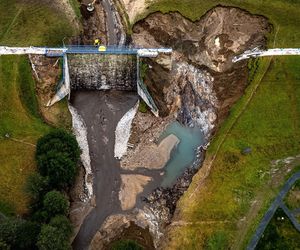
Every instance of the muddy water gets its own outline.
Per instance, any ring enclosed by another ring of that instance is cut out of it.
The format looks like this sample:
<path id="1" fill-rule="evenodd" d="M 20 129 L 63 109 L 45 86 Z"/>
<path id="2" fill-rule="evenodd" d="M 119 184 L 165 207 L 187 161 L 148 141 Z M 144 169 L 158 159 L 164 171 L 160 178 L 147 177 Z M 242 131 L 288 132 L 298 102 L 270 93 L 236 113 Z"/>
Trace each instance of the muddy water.
<path id="1" fill-rule="evenodd" d="M 197 151 L 197 147 L 204 144 L 204 137 L 202 131 L 197 127 L 191 128 L 183 126 L 178 122 L 174 122 L 168 126 L 161 136 L 160 141 L 166 137 L 171 134 L 176 135 L 180 141 L 176 148 L 172 152 L 171 158 L 168 162 L 165 167 L 165 173 L 161 185 L 164 187 L 168 187 L 172 185 L 176 180 L 184 171 L 187 167 L 191 167 L 191 166 L 194 161 L 196 157 Z"/>
<path id="2" fill-rule="evenodd" d="M 121 212 L 120 203 L 118 199 L 118 192 L 120 188 L 120 164 L 114 157 L 114 152 L 115 130 L 118 122 L 125 113 L 136 104 L 138 98 L 136 93 L 121 91 L 111 91 L 107 92 L 101 91 L 73 91 L 71 99 L 72 106 L 76 109 L 84 121 L 87 128 L 88 144 L 89 144 L 92 170 L 94 175 L 94 189 L 96 207 L 87 215 L 73 243 L 73 249 L 83 250 L 88 248 L 91 241 L 97 231 L 108 216 L 112 214 Z"/>

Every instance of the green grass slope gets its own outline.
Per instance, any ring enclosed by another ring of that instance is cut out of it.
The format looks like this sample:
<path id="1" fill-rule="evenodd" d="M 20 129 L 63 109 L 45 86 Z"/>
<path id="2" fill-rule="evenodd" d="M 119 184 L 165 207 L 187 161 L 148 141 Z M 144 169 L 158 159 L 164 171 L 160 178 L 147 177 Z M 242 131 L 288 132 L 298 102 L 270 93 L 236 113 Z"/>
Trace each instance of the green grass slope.
<path id="1" fill-rule="evenodd" d="M 264 212 L 276 194 L 280 185 L 284 182 L 287 173 L 284 167 L 278 169 L 272 180 L 270 173 L 271 169 L 270 161 L 276 159 L 299 154 L 300 148 L 300 57 L 276 57 L 261 59 L 258 72 L 248 87 L 245 94 L 241 99 L 232 109 L 230 115 L 216 135 L 208 152 L 204 167 L 195 177 L 191 186 L 179 203 L 179 214 L 176 218 L 177 224 L 170 227 L 168 249 L 228 249 L 244 249 Z M 266 16 L 274 26 L 274 33 L 269 36 L 269 47 L 274 47 L 273 40 L 275 38 L 275 47 L 300 47 L 300 2 L 291 0 L 230 0 L 226 1 L 210 0 L 161 0 L 151 6 L 146 14 L 156 11 L 168 12 L 173 11 L 179 11 L 185 16 L 193 20 L 200 18 L 207 11 L 218 4 L 243 8 L 253 13 Z M 241 154 L 241 150 L 248 146 L 252 148 L 252 154 L 245 156 Z M 207 168 L 211 171 L 204 183 L 202 177 L 208 173 Z"/>
<path id="2" fill-rule="evenodd" d="M 35 144 L 38 138 L 48 132 L 50 128 L 41 119 L 39 115 L 37 102 L 35 94 L 35 83 L 33 79 L 28 58 L 24 56 L 1 56 L 0 59 L 0 212 L 7 214 L 14 212 L 21 214 L 25 213 L 28 200 L 24 192 L 24 184 L 27 176 L 35 170 L 34 151 L 35 153 Z M 59 45 L 65 36 L 72 36 L 75 32 L 69 22 L 64 15 L 41 1 L 25 0 L 27 1 L 15 0 L 0 0 L 0 45 L 32 46 Z M 8 133 L 10 138 L 4 137 Z"/>

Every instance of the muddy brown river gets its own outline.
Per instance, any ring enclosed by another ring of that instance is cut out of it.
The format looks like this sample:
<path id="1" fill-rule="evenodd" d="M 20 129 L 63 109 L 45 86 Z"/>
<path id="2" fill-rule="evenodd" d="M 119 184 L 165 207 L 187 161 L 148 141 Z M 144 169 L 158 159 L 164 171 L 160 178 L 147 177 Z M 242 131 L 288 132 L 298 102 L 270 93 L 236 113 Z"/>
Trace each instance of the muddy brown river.
<path id="1" fill-rule="evenodd" d="M 108 216 L 122 211 L 118 197 L 118 192 L 120 188 L 120 166 L 119 161 L 114 158 L 114 152 L 115 130 L 118 122 L 125 113 L 136 104 L 138 97 L 136 93 L 130 92 L 110 91 L 106 92 L 102 91 L 73 91 L 71 98 L 72 106 L 76 108 L 79 114 L 83 119 L 87 128 L 88 142 L 90 150 L 91 164 L 94 177 L 94 190 L 96 206 L 86 217 L 76 237 L 73 242 L 73 249 L 83 250 L 88 248 L 91 241 L 97 231 Z"/>

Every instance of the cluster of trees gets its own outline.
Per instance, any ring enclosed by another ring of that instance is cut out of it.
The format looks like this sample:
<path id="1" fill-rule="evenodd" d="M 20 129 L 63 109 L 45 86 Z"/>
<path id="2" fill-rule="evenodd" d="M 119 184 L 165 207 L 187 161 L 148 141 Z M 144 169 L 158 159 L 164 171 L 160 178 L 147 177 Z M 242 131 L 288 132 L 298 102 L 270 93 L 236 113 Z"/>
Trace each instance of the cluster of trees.
<path id="1" fill-rule="evenodd" d="M 0 222 L 0 249 L 18 249 L 63 250 L 70 249 L 70 244 L 69 240 L 72 234 L 72 227 L 68 218 L 69 206 L 69 202 L 65 194 L 66 189 L 72 185 L 76 176 L 77 170 L 77 165 L 80 154 L 80 150 L 74 136 L 62 130 L 55 130 L 39 139 L 37 144 L 36 157 L 38 172 L 32 175 L 28 178 L 26 189 L 31 198 L 30 213 L 27 220 L 21 219 L 6 219 Z"/>

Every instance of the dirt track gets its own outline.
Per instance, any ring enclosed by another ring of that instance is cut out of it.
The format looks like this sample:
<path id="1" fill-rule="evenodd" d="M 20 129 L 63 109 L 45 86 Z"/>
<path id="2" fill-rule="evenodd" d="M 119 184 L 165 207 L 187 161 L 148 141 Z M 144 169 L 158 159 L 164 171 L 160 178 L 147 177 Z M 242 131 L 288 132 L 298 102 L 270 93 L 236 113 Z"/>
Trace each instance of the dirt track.
<path id="1" fill-rule="evenodd" d="M 90 149 L 91 163 L 94 175 L 94 191 L 96 198 L 96 206 L 85 219 L 73 243 L 73 249 L 88 249 L 90 242 L 97 231 L 107 216 L 121 211 L 120 203 L 118 199 L 118 193 L 120 186 L 120 166 L 119 161 L 114 158 L 114 151 L 115 129 L 118 122 L 127 111 L 134 106 L 138 98 L 136 94 L 131 92 L 127 92 L 111 91 L 107 92 L 99 91 L 74 91 L 71 98 L 71 102 L 83 119 L 87 127 L 88 137 L 88 141 Z"/>

